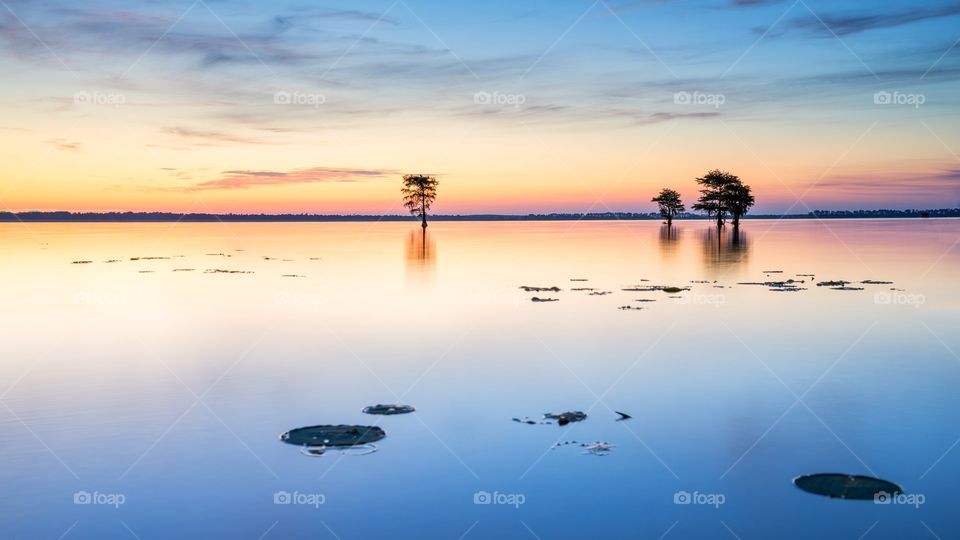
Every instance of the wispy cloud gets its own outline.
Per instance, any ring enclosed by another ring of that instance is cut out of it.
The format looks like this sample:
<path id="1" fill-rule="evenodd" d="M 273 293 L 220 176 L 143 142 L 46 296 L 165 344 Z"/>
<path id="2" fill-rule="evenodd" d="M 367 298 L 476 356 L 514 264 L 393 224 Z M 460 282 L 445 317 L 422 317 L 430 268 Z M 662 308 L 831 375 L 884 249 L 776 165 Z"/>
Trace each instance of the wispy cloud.
<path id="1" fill-rule="evenodd" d="M 79 151 L 82 146 L 80 142 L 70 141 L 66 139 L 60 138 L 54 139 L 46 141 L 51 144 L 57 148 L 61 150 L 72 151 Z"/>
<path id="2" fill-rule="evenodd" d="M 194 140 L 209 144 L 220 143 L 249 144 L 264 144 L 264 141 L 260 140 L 227 133 L 219 131 L 194 129 L 192 128 L 174 126 L 161 128 L 164 133 Z"/>
<path id="3" fill-rule="evenodd" d="M 818 17 L 812 15 L 792 20 L 788 23 L 788 27 L 808 31 L 820 36 L 831 37 L 835 34 L 841 36 L 849 35 L 876 29 L 891 28 L 922 21 L 960 15 L 960 4 L 954 3 L 940 6 L 917 5 L 902 9 L 840 14 L 823 14 Z"/>
<path id="4" fill-rule="evenodd" d="M 315 183 L 342 182 L 357 182 L 380 178 L 397 173 L 391 170 L 361 169 L 316 167 L 305 169 L 286 171 L 237 170 L 224 171 L 221 177 L 214 180 L 202 182 L 186 189 L 190 191 L 228 189 L 243 189 L 252 187 Z"/>

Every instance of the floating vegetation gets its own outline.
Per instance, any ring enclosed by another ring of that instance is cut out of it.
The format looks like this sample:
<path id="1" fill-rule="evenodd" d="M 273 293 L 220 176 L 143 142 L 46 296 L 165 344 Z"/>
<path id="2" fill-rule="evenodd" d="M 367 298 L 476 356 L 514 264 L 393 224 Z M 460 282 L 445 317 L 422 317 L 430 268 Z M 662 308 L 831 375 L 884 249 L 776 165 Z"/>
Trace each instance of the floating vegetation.
<path id="1" fill-rule="evenodd" d="M 152 270 L 140 270 L 137 272 L 143 274 L 148 273 L 154 273 L 154 271 Z"/>
<path id="2" fill-rule="evenodd" d="M 602 296 L 610 294 L 612 294 L 611 291 L 594 291 L 589 293 L 590 296 Z"/>
<path id="3" fill-rule="evenodd" d="M 695 284 L 708 284 L 711 282 L 708 280 L 691 280 L 688 282 Z"/>
<path id="4" fill-rule="evenodd" d="M 811 278 L 815 277 L 815 274 L 795 274 L 799 277 L 811 277 Z"/>
<path id="5" fill-rule="evenodd" d="M 321 260 L 321 258 L 319 257 L 312 257 L 308 259 L 312 261 Z"/>
<path id="6" fill-rule="evenodd" d="M 556 420 L 559 426 L 567 425 L 572 422 L 579 422 L 584 420 L 587 418 L 587 414 L 581 411 L 567 411 L 569 412 L 557 413 L 545 413 L 543 418 L 550 420 Z"/>
<path id="7" fill-rule="evenodd" d="M 560 288 L 555 286 L 551 287 L 522 286 L 519 287 L 526 292 L 560 292 L 561 290 Z"/>
<path id="8" fill-rule="evenodd" d="M 512 420 L 519 423 L 522 423 L 530 425 L 545 424 L 551 424 L 548 422 L 540 422 L 533 420 L 528 417 L 523 418 L 525 419 L 516 418 L 516 417 L 512 419 Z"/>
<path id="9" fill-rule="evenodd" d="M 683 288 L 671 286 L 667 287 L 663 287 L 661 290 L 664 292 L 672 294 L 690 290 L 689 288 Z"/>
<path id="10" fill-rule="evenodd" d="M 877 500 L 881 497 L 892 497 L 903 493 L 902 487 L 892 482 L 867 476 L 832 473 L 797 476 L 793 481 L 796 486 L 806 492 L 835 498 L 855 500 Z"/>
<path id="11" fill-rule="evenodd" d="M 844 287 L 852 282 L 840 280 L 835 281 L 826 281 L 815 283 L 819 287 Z"/>
<path id="12" fill-rule="evenodd" d="M 618 309 L 621 310 L 641 310 L 645 308 L 635 306 L 625 305 L 623 306 L 619 306 Z"/>
<path id="13" fill-rule="evenodd" d="M 348 447 L 369 444 L 383 439 L 386 435 L 382 428 L 375 426 L 347 425 L 318 425 L 306 427 L 296 428 L 280 435 L 280 440 L 286 443 L 299 446 L 332 448 L 337 447 Z"/>
<path id="14" fill-rule="evenodd" d="M 583 282 L 590 281 L 586 278 L 570 278 L 570 281 L 573 282 Z"/>
<path id="15" fill-rule="evenodd" d="M 773 292 L 792 292 L 803 291 L 807 290 L 807 288 L 791 286 L 789 287 L 782 287 L 770 288 L 769 290 Z"/>
<path id="16" fill-rule="evenodd" d="M 195 271 L 195 269 L 193 268 L 176 268 L 171 271 L 176 272 L 188 272 Z"/>
<path id="17" fill-rule="evenodd" d="M 878 285 L 889 285 L 894 283 L 891 281 L 869 280 L 865 280 L 860 282 L 861 284 Z"/>
<path id="18" fill-rule="evenodd" d="M 121 262 L 121 260 L 119 259 L 112 259 L 104 261 L 104 263 L 114 263 Z"/>
<path id="19" fill-rule="evenodd" d="M 210 256 L 215 256 L 228 257 L 232 257 L 232 255 L 223 253 L 208 253 L 205 255 Z"/>
<path id="20" fill-rule="evenodd" d="M 555 449 L 565 447 L 580 447 L 585 449 L 584 454 L 603 456 L 607 455 L 616 445 L 613 445 L 604 441 L 598 441 L 590 443 L 574 441 L 557 442 L 552 448 Z"/>
<path id="21" fill-rule="evenodd" d="M 373 444 L 364 444 L 360 445 L 355 445 L 347 447 L 337 448 L 335 450 L 340 450 L 343 454 L 356 456 L 372 454 L 377 451 L 377 447 Z M 323 446 L 304 446 L 300 449 L 300 453 L 309 457 L 322 457 L 330 448 Z"/>
<path id="22" fill-rule="evenodd" d="M 577 291 L 579 292 L 586 291 L 596 291 L 596 288 L 586 287 L 581 287 L 577 288 L 573 288 L 569 290 L 573 291 Z"/>
<path id="23" fill-rule="evenodd" d="M 861 287 L 839 286 L 841 287 L 830 287 L 831 290 L 839 290 L 852 291 L 856 291 L 865 290 L 863 289 L 865 288 Z"/>
<path id="24" fill-rule="evenodd" d="M 78 260 L 76 261 L 72 261 L 71 265 L 72 264 L 90 264 L 94 261 L 86 260 Z"/>
<path id="25" fill-rule="evenodd" d="M 549 302 L 556 302 L 560 300 L 556 298 L 548 298 L 532 297 L 530 301 L 538 303 Z"/>
<path id="26" fill-rule="evenodd" d="M 144 257 L 136 257 L 130 258 L 130 261 L 149 260 L 168 260 L 172 257 L 162 256 L 148 256 Z"/>
<path id="27" fill-rule="evenodd" d="M 280 277 L 299 278 L 303 278 L 307 277 L 305 275 L 293 274 L 285 274 Z"/>
<path id="28" fill-rule="evenodd" d="M 783 270 L 763 270 L 765 271 L 761 271 L 766 274 L 777 273 L 783 273 Z"/>
<path id="29" fill-rule="evenodd" d="M 267 256 L 263 256 L 262 259 L 265 260 L 277 260 L 277 258 L 275 258 Z"/>
<path id="30" fill-rule="evenodd" d="M 737 285 L 753 285 L 771 287 L 791 287 L 798 283 L 805 283 L 805 281 L 796 281 L 792 279 L 789 279 L 784 281 L 777 281 L 755 282 L 738 282 Z"/>
<path id="31" fill-rule="evenodd" d="M 653 286 L 648 287 L 639 286 L 635 287 L 624 288 L 620 290 L 627 292 L 651 292 L 661 290 L 661 288 Z"/>
<path id="32" fill-rule="evenodd" d="M 224 269 L 208 269 L 204 270 L 204 274 L 253 274 L 253 271 L 230 270 Z"/>
<path id="33" fill-rule="evenodd" d="M 379 404 L 375 405 L 363 407 L 362 412 L 367 414 L 382 415 L 391 415 L 411 413 L 415 411 L 415 407 L 409 405 L 389 404 Z"/>

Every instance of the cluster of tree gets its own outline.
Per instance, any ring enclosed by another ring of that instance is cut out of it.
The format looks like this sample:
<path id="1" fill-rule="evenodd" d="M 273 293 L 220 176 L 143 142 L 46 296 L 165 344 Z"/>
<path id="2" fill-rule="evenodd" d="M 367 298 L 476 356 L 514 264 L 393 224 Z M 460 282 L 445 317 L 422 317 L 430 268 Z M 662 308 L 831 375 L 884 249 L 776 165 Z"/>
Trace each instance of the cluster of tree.
<path id="1" fill-rule="evenodd" d="M 740 218 L 745 215 L 754 204 L 755 200 L 750 187 L 742 182 L 739 177 L 728 172 L 717 170 L 713 170 L 695 180 L 701 187 L 699 200 L 693 205 L 692 209 L 706 212 L 709 217 L 717 219 L 717 226 L 722 227 L 729 215 L 734 226 L 738 228 Z M 686 209 L 678 192 L 669 188 L 665 188 L 651 201 L 658 204 L 661 216 L 671 225 L 674 217 Z"/>

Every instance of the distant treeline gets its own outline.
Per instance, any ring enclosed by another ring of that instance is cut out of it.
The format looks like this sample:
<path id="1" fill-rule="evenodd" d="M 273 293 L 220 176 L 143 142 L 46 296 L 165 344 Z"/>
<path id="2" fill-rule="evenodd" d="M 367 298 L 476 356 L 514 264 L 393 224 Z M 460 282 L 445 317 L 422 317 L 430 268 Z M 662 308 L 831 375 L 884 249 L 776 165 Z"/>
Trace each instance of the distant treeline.
<path id="1" fill-rule="evenodd" d="M 47 212 L 30 211 L 17 213 L 0 212 L 0 222 L 313 222 L 385 222 L 418 221 L 418 217 L 406 215 L 359 215 L 279 214 L 227 214 L 193 213 L 185 214 L 166 212 L 92 212 L 76 213 L 64 211 Z M 511 215 L 489 214 L 454 215 L 435 215 L 430 218 L 435 221 L 541 221 L 564 220 L 663 220 L 657 213 L 607 212 L 603 213 L 562 213 Z M 808 219 L 879 218 L 960 217 L 960 208 L 953 209 L 909 210 L 837 210 L 829 211 L 819 210 L 804 214 L 776 215 L 753 215 L 746 219 Z M 681 213 L 674 218 L 680 220 L 695 220 L 712 219 L 703 214 Z"/>

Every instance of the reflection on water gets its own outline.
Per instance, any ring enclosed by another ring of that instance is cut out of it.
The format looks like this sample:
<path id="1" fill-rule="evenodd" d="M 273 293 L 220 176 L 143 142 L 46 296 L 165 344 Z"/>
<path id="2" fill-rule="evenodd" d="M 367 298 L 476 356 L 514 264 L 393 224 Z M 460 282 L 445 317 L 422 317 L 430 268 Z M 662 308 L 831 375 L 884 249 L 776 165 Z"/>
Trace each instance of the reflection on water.
<path id="1" fill-rule="evenodd" d="M 763 220 L 746 221 L 738 239 L 706 222 L 682 221 L 661 236 L 660 222 L 448 222 L 429 227 L 445 257 L 414 222 L 354 223 L 0 224 L 0 390 L 0 538 L 94 539 L 138 536 L 164 538 L 532 538 L 624 538 L 714 538 L 729 534 L 720 519 L 744 539 L 858 538 L 876 539 L 929 537 L 918 512 L 940 538 L 960 538 L 955 506 L 960 456 L 948 452 L 960 432 L 956 323 L 959 311 L 960 220 L 834 220 Z M 803 473 L 872 471 L 928 498 L 920 510 L 818 498 L 796 489 L 790 480 Z M 368 423 L 381 426 L 387 434 L 374 456 L 306 458 L 276 435 L 299 426 Z M 772 268 L 785 280 L 802 271 L 833 279 L 894 281 L 851 292 L 813 286 L 790 294 L 736 283 L 762 280 Z M 590 410 L 588 420 L 565 428 L 521 425 L 510 418 L 567 410 Z M 525 494 L 520 508 L 471 504 L 477 490 Z M 674 504 L 677 491 L 725 494 L 728 503 L 718 508 Z M 126 496 L 121 508 L 72 504 L 80 490 Z M 362 407 L 396 400 L 417 407 L 414 414 L 371 418 Z M 622 291 L 639 283 L 691 286 L 676 303 L 665 294 Z M 617 447 L 601 460 L 581 448 L 552 451 L 562 441 L 607 442 Z M 519 285 L 558 286 L 557 303 L 534 304 Z M 275 493 L 325 496 L 321 507 L 272 504 Z M 894 294 L 924 296 L 922 305 L 899 304 Z M 705 264 L 730 269 L 705 277 Z M 595 297 L 580 286 L 613 292 Z M 618 423 L 612 410 L 634 417 Z M 792 390 L 807 392 L 798 407 Z M 206 273 L 210 268 L 253 273 Z"/>
<path id="2" fill-rule="evenodd" d="M 432 281 L 436 263 L 436 246 L 433 238 L 426 228 L 417 227 L 417 230 L 410 231 L 406 245 L 407 276 L 411 279 L 426 282 Z"/>
<path id="3" fill-rule="evenodd" d="M 680 229 L 671 225 L 664 224 L 660 226 L 659 235 L 659 245 L 661 257 L 665 259 L 672 258 L 677 254 L 680 235 Z"/>
<path id="4" fill-rule="evenodd" d="M 703 263 L 706 270 L 729 270 L 744 264 L 749 261 L 750 244 L 747 233 L 736 227 L 725 227 L 720 229 L 711 226 L 704 229 L 701 236 L 703 248 Z"/>

